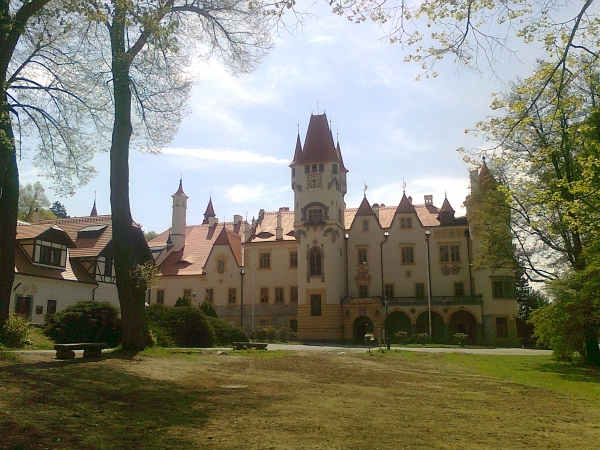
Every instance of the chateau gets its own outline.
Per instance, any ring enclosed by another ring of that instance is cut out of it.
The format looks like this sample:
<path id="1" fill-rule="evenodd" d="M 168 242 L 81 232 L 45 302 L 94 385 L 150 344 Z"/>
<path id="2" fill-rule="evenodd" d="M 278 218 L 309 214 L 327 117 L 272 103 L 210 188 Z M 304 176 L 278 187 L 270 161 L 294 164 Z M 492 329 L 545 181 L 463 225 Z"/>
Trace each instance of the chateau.
<path id="1" fill-rule="evenodd" d="M 435 342 L 451 342 L 454 333 L 467 333 L 471 343 L 504 346 L 517 345 L 515 320 L 517 316 L 514 273 L 509 269 L 475 270 L 472 263 L 478 248 L 478 239 L 468 221 L 470 211 L 477 206 L 468 204 L 466 217 L 458 217 L 446 198 L 439 209 L 427 194 L 423 204 L 417 204 L 403 192 L 396 206 L 371 205 L 365 195 L 359 208 L 346 208 L 347 174 L 339 143 L 335 144 L 325 115 L 312 115 L 303 145 L 299 135 L 290 167 L 290 185 L 294 195 L 293 208 L 284 207 L 272 212 L 261 211 L 250 223 L 237 214 L 232 222 L 219 223 L 210 199 L 201 224 L 187 226 L 187 198 L 181 181 L 173 196 L 172 226 L 148 243 L 162 274 L 160 286 L 149 291 L 149 302 L 174 305 L 179 297 L 186 297 L 196 305 L 207 299 L 213 303 L 221 319 L 250 330 L 260 326 L 286 327 L 297 331 L 299 340 L 361 342 L 368 331 L 377 335 L 386 328 L 389 337 L 402 330 L 410 334 L 430 331 Z M 480 188 L 480 179 L 493 176 L 485 166 L 470 171 L 471 193 Z"/>

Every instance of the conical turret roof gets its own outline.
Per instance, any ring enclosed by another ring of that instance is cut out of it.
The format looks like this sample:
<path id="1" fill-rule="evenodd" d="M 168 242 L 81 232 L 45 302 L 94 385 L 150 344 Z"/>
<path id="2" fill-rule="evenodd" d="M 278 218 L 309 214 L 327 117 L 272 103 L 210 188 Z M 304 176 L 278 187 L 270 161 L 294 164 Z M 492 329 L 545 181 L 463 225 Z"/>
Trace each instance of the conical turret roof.
<path id="1" fill-rule="evenodd" d="M 364 197 L 355 215 L 356 216 L 369 216 L 374 214 L 373 210 L 366 197 Z"/>
<path id="2" fill-rule="evenodd" d="M 416 210 L 414 206 L 408 199 L 405 193 L 404 193 L 400 202 L 396 210 L 396 214 L 401 213 L 415 213 L 416 215 Z"/>
<path id="3" fill-rule="evenodd" d="M 182 179 L 180 179 L 180 181 L 178 189 L 175 194 L 172 195 L 172 197 L 179 196 L 183 196 L 187 198 L 189 198 L 184 192 L 182 186 Z"/>
<path id="4" fill-rule="evenodd" d="M 302 147 L 300 137 L 298 133 L 295 151 L 293 160 L 290 166 L 292 166 L 296 164 L 300 164 L 303 162 L 302 159 Z"/>
<path id="5" fill-rule="evenodd" d="M 302 160 L 303 164 L 330 162 L 340 163 L 340 162 L 329 126 L 326 114 L 320 115 L 312 115 L 309 124 L 302 154 Z"/>
<path id="6" fill-rule="evenodd" d="M 90 217 L 96 217 L 98 216 L 97 211 L 96 204 L 96 200 L 94 200 L 93 206 L 91 211 L 90 213 Z"/>
<path id="7" fill-rule="evenodd" d="M 202 223 L 205 224 L 209 222 L 208 219 L 211 217 L 216 217 L 213 206 L 212 202 L 212 198 L 210 198 L 206 210 L 204 214 L 204 219 Z"/>

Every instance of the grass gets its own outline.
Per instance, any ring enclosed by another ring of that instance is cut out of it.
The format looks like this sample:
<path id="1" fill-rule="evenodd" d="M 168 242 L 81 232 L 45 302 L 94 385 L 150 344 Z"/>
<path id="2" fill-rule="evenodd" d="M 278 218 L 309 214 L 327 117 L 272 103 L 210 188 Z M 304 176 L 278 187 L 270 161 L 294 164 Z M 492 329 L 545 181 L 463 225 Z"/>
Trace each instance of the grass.
<path id="1" fill-rule="evenodd" d="M 23 355 L 21 361 L 0 361 L 0 448 L 107 449 L 135 448 L 142 449 L 218 448 L 223 449 L 315 449 L 462 448 L 469 449 L 596 448 L 600 435 L 600 377 L 597 371 L 558 363 L 545 356 L 500 356 L 457 354 L 428 354 L 397 350 L 357 354 L 265 351 L 211 351 L 179 353 L 169 349 L 150 349 L 138 354 L 117 351 L 99 359 L 58 361 L 47 355 Z"/>

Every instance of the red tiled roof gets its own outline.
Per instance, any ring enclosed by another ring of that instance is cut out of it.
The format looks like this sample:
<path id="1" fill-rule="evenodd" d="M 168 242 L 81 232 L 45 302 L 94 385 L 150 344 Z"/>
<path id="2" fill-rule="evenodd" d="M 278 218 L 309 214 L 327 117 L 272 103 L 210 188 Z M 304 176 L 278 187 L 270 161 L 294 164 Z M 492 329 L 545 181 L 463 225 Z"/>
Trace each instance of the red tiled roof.
<path id="1" fill-rule="evenodd" d="M 396 213 L 416 213 L 415 207 L 414 207 L 405 194 L 404 193 L 401 200 L 396 210 Z"/>
<path id="2" fill-rule="evenodd" d="M 311 163 L 334 162 L 340 163 L 329 126 L 326 115 L 313 115 L 311 116 L 304 144 L 304 149 L 302 153 L 302 163 L 306 164 Z"/>
<path id="3" fill-rule="evenodd" d="M 217 238 L 214 243 L 214 246 L 219 245 L 226 245 L 230 247 L 233 254 L 239 267 L 242 265 L 242 254 L 241 237 L 237 234 L 232 231 L 228 230 L 226 227 L 222 227 L 222 230 Z"/>
<path id="4" fill-rule="evenodd" d="M 374 214 L 373 210 L 366 197 L 363 197 L 363 199 L 355 215 L 358 216 L 370 216 Z"/>
<path id="5" fill-rule="evenodd" d="M 171 195 L 174 196 L 183 196 L 187 198 L 189 198 L 184 192 L 182 186 L 182 179 L 180 179 L 180 181 L 178 189 L 175 194 Z"/>
<path id="6" fill-rule="evenodd" d="M 251 242 L 263 242 L 276 241 L 277 211 L 273 212 L 265 212 L 263 218 L 257 226 L 254 234 L 251 238 Z M 282 238 L 283 241 L 295 241 L 294 230 L 294 212 L 287 209 L 281 209 L 281 223 L 283 235 Z"/>
<path id="7" fill-rule="evenodd" d="M 51 222 L 60 226 L 69 236 L 75 242 L 76 248 L 71 249 L 70 254 L 72 258 L 89 257 L 94 257 L 99 255 L 106 247 L 112 239 L 112 223 L 110 214 L 93 217 L 80 217 L 60 219 L 56 219 Z M 101 230 L 96 234 L 89 236 L 78 236 L 79 229 L 80 230 L 94 224 L 102 224 L 107 225 L 105 229 Z"/>

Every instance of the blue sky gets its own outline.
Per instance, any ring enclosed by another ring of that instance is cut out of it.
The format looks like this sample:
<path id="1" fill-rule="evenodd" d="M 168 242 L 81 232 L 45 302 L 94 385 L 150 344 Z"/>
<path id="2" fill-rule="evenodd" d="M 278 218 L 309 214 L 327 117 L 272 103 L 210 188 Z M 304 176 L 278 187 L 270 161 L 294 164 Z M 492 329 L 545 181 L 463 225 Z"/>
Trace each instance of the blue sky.
<path id="1" fill-rule="evenodd" d="M 433 194 L 435 205 L 441 206 L 445 193 L 457 213 L 463 213 L 462 204 L 468 192 L 468 167 L 455 149 L 462 146 L 470 148 L 480 146 L 482 141 L 464 132 L 490 113 L 491 93 L 507 90 L 505 82 L 529 75 L 533 69 L 533 54 L 522 53 L 519 59 L 505 57 L 495 67 L 496 77 L 487 69 L 481 74 L 456 69 L 451 59 L 437 65 L 438 77 L 414 81 L 421 71 L 417 65 L 402 62 L 409 50 L 382 40 L 385 31 L 372 23 L 355 25 L 329 12 L 326 6 L 311 9 L 317 17 L 307 18 L 302 29 L 293 34 L 283 32 L 275 47 L 253 74 L 233 77 L 216 61 L 198 61 L 194 66 L 196 85 L 191 96 L 190 111 L 181 124 L 173 142 L 159 156 L 132 152 L 130 160 L 131 174 L 130 194 L 133 217 L 146 230 L 163 231 L 170 226 L 172 196 L 182 176 L 184 190 L 189 197 L 187 224 L 199 224 L 211 194 L 218 219 L 230 221 L 235 213 L 251 219 L 260 209 L 275 210 L 282 206 L 294 207 L 288 166 L 293 156 L 298 128 L 303 142 L 311 113 L 327 112 L 335 138 L 338 133 L 345 165 L 349 169 L 347 207 L 358 207 L 363 195 L 363 183 L 368 184 L 367 196 L 370 202 L 397 205 L 402 195 L 402 181 L 406 181 L 406 193 L 422 204 L 424 195 Z M 108 153 L 96 155 L 97 177 L 71 197 L 63 198 L 55 195 L 48 180 L 40 179 L 27 158 L 20 163 L 21 184 L 39 180 L 46 186 L 48 199 L 62 202 L 71 216 L 89 215 L 96 191 L 98 213 L 110 214 Z"/>

